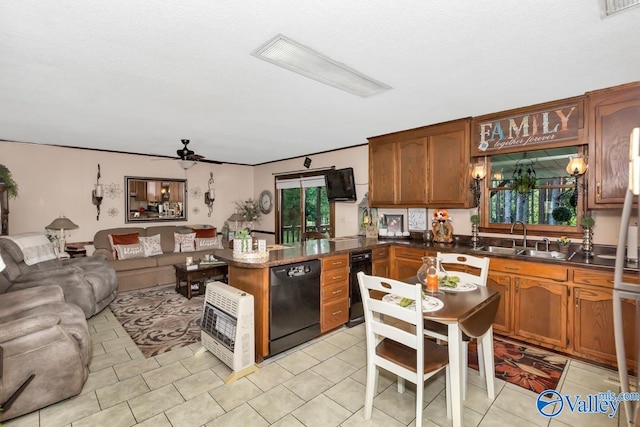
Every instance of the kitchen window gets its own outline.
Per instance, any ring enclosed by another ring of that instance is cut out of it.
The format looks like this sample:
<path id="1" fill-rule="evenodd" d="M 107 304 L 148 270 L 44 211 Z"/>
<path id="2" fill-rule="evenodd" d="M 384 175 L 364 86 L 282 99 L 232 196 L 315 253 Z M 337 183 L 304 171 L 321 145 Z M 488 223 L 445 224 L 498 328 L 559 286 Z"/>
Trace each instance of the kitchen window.
<path id="1" fill-rule="evenodd" d="M 483 231 L 505 232 L 514 221 L 522 221 L 527 224 L 527 231 L 539 231 L 543 234 L 567 234 L 580 232 L 578 225 L 583 214 L 586 194 L 583 187 L 584 177 L 579 177 L 577 187 L 574 177 L 567 174 L 566 167 L 570 156 L 578 154 L 582 149 L 577 146 L 494 155 L 487 159 L 490 173 L 485 177 L 483 195 L 485 213 L 483 223 Z"/>

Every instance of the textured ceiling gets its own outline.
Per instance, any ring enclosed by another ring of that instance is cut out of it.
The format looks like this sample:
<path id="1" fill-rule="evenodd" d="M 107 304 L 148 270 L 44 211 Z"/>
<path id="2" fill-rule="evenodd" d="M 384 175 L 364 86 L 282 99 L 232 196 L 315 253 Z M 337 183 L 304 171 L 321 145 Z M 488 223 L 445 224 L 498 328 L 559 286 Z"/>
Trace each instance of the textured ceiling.
<path id="1" fill-rule="evenodd" d="M 157 1 L 3 0 L 0 5 L 0 139 L 173 156 L 183 137 L 191 140 L 190 148 L 210 160 L 255 164 L 365 143 L 367 137 L 469 116 L 480 115 L 582 94 L 587 91 L 640 80 L 640 7 L 603 19 L 598 0 L 443 1 L 415 0 L 391 2 L 387 0 L 261 1 Z M 285 35 L 394 88 L 371 98 L 362 98 L 297 75 L 251 56 L 253 51 L 277 34 Z"/>

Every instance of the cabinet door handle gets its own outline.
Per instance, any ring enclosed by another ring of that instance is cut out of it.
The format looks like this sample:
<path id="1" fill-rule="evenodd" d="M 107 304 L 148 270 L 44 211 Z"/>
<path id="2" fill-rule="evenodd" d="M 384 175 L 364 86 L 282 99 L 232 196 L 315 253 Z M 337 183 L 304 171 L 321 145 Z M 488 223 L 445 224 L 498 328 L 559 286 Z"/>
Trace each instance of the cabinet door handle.
<path id="1" fill-rule="evenodd" d="M 341 279 L 343 277 L 340 275 L 336 276 L 333 276 L 332 279 L 333 280 Z"/>
<path id="2" fill-rule="evenodd" d="M 342 313 L 342 310 L 338 310 L 338 311 L 332 313 L 332 316 L 334 316 L 338 315 Z"/>
<path id="3" fill-rule="evenodd" d="M 519 283 L 517 282 L 515 286 L 515 292 L 518 293 L 519 293 Z"/>
<path id="4" fill-rule="evenodd" d="M 507 266 L 503 267 L 507 270 L 514 271 L 519 271 L 519 267 L 509 266 Z"/>
<path id="5" fill-rule="evenodd" d="M 599 182 L 597 182 L 596 187 L 596 194 L 599 199 L 601 195 L 601 183 Z"/>
<path id="6" fill-rule="evenodd" d="M 342 289 L 334 291 L 333 292 L 334 295 L 339 294 L 342 292 Z"/>

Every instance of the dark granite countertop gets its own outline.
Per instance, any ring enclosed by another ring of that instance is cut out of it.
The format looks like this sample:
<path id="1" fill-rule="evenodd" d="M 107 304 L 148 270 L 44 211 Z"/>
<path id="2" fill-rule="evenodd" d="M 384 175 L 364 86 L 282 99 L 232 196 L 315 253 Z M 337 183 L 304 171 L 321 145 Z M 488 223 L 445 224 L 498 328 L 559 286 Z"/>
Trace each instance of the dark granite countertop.
<path id="1" fill-rule="evenodd" d="M 475 250 L 463 236 L 453 243 L 445 243 L 425 242 L 421 240 L 401 239 L 368 239 L 362 236 L 352 236 L 332 239 L 312 240 L 300 243 L 274 246 L 286 246 L 282 249 L 276 249 L 269 251 L 269 257 L 256 260 L 246 260 L 234 258 L 232 249 L 215 250 L 215 256 L 231 265 L 247 268 L 261 268 L 296 263 L 311 259 L 316 259 L 328 256 L 354 252 L 379 247 L 383 245 L 401 245 L 428 250 L 466 253 L 475 255 L 505 258 L 523 261 L 580 267 L 596 268 L 608 270 L 613 270 L 615 265 L 615 252 L 616 248 L 612 246 L 596 245 L 594 249 L 595 255 L 586 257 L 581 251 L 579 244 L 574 244 L 571 249 L 577 253 L 568 260 L 545 259 L 516 255 L 491 254 Z M 639 267 L 637 263 L 625 263 L 625 270 L 632 272 L 639 272 Z M 484 242 L 480 245 L 490 244 L 496 245 L 496 240 Z M 511 241 L 509 240 L 504 246 L 509 246 Z"/>

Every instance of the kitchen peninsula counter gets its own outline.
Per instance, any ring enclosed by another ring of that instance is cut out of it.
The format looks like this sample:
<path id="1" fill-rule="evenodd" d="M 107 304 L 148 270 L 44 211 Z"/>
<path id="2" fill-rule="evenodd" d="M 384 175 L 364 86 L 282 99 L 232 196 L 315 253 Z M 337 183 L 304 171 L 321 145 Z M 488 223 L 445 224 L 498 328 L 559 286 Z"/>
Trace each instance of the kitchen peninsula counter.
<path id="1" fill-rule="evenodd" d="M 602 336 L 612 336 L 607 323 L 604 330 L 598 331 L 596 327 L 573 331 L 592 317 L 597 318 L 584 309 L 579 312 L 574 306 L 574 299 L 595 292 L 599 295 L 601 307 L 593 310 L 609 310 L 613 278 L 615 247 L 595 245 L 596 254 L 605 254 L 605 258 L 599 256 L 583 257 L 578 244 L 573 245 L 579 251 L 569 260 L 545 259 L 516 255 L 491 254 L 475 250 L 464 241 L 448 244 L 399 239 L 367 239 L 363 237 L 343 237 L 335 239 L 312 240 L 290 245 L 273 245 L 267 257 L 251 260 L 235 258 L 231 249 L 215 250 L 215 256 L 229 264 L 228 284 L 254 295 L 254 309 L 256 358 L 258 362 L 269 356 L 269 334 L 270 268 L 310 260 L 343 255 L 364 250 L 389 247 L 388 269 L 389 277 L 413 276 L 420 266 L 420 256 L 433 255 L 437 252 L 456 252 L 479 256 L 488 256 L 493 260 L 490 275 L 503 278 L 516 285 L 503 287 L 501 307 L 505 321 L 504 328 L 494 324 L 495 332 L 559 351 L 611 364 L 616 359 L 608 352 L 599 350 L 592 355 L 586 341 L 585 330 L 594 332 L 593 342 L 597 344 Z M 562 328 L 562 337 L 553 340 L 543 335 L 530 334 L 522 329 L 532 323 L 523 321 L 525 304 L 533 304 L 537 307 L 544 303 L 525 294 L 525 284 L 543 294 L 550 292 L 549 298 L 561 298 L 555 304 L 562 309 L 563 316 L 556 324 L 549 326 L 552 331 Z M 626 264 L 625 279 L 637 282 L 638 264 Z M 404 248 L 420 255 L 407 260 L 407 252 Z M 581 334 L 582 342 L 567 339 Z M 500 243 L 493 240 L 486 245 Z M 518 292 L 518 284 L 522 285 Z"/>

